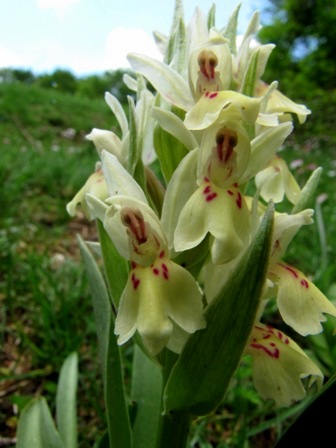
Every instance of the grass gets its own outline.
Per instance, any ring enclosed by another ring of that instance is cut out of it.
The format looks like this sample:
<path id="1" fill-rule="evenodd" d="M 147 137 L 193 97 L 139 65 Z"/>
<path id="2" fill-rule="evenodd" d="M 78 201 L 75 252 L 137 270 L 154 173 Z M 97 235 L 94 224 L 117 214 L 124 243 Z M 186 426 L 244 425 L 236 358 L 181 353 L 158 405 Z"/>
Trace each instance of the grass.
<path id="1" fill-rule="evenodd" d="M 77 247 L 76 234 L 81 234 L 84 239 L 96 239 L 95 226 L 83 217 L 70 218 L 64 208 L 92 171 L 97 157 L 92 143 L 85 140 L 85 136 L 93 127 L 115 130 L 117 126 L 111 113 L 104 101 L 89 100 L 31 86 L 11 84 L 0 86 L 0 147 L 1 153 L 0 178 L 2 189 L 0 201 L 0 343 L 2 348 L 0 364 L 0 438 L 14 439 L 20 411 L 30 398 L 37 395 L 45 395 L 53 410 L 56 386 L 61 365 L 68 354 L 75 350 L 79 353 L 80 364 L 78 420 L 79 424 L 79 448 L 93 447 L 95 442 L 105 429 L 104 407 L 90 294 Z M 336 173 L 334 150 L 325 139 L 306 138 L 299 134 L 281 153 L 293 167 L 300 184 L 304 184 L 314 166 L 323 166 L 324 170 L 317 194 L 317 225 L 302 229 L 289 250 L 288 259 L 316 280 L 319 287 L 332 298 L 336 299 L 334 254 L 335 250 L 336 216 L 334 212 L 336 192 L 333 186 Z M 251 381 L 251 362 L 247 359 L 236 374 L 226 400 L 226 404 L 209 417 L 194 420 L 190 446 L 194 448 L 219 447 L 248 447 L 247 439 L 253 447 L 270 447 L 296 410 L 276 412 L 271 403 L 264 403 L 254 391 Z M 308 340 L 307 347 L 319 358 L 322 343 L 325 356 L 320 359 L 328 375 L 336 370 L 329 357 L 334 347 L 330 333 L 322 340 Z"/>
<path id="2" fill-rule="evenodd" d="M 83 218 L 70 219 L 64 207 L 81 186 L 92 171 L 97 157 L 93 145 L 85 140 L 85 136 L 93 127 L 114 129 L 114 120 L 104 101 L 85 100 L 46 90 L 14 84 L 0 87 L 1 128 L 0 133 L 1 155 L 0 177 L 2 186 L 0 214 L 1 224 L 0 238 L 1 264 L 0 327 L 1 355 L 0 424 L 2 437 L 14 437 L 16 428 L 18 413 L 27 400 L 36 394 L 46 394 L 52 403 L 55 393 L 59 370 L 66 356 L 76 349 L 80 354 L 80 370 L 86 374 L 80 377 L 79 392 L 81 399 L 80 418 L 82 427 L 86 427 L 86 434 L 81 437 L 92 442 L 104 428 L 103 404 L 99 401 L 102 394 L 97 358 L 95 330 L 92 318 L 91 300 L 82 266 L 80 262 L 75 235 L 79 232 L 84 238 L 95 239 L 95 227 Z"/>

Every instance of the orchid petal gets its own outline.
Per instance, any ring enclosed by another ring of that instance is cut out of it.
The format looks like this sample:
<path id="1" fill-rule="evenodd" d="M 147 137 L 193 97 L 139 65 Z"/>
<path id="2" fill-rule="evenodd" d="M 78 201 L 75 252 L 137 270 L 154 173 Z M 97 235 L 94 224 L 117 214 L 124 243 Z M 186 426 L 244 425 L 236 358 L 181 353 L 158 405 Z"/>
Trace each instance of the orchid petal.
<path id="1" fill-rule="evenodd" d="M 174 136 L 190 151 L 195 148 L 198 144 L 194 136 L 186 127 L 184 123 L 178 116 L 171 112 L 154 106 L 153 111 L 153 116 L 158 122 L 163 129 L 168 132 Z"/>
<path id="2" fill-rule="evenodd" d="M 283 123 L 276 127 L 268 128 L 252 140 L 251 145 L 251 154 L 249 164 L 240 181 L 242 184 L 254 176 L 270 162 L 274 158 L 275 154 L 279 147 L 293 130 L 293 125 L 289 122 L 287 123 Z"/>
<path id="3" fill-rule="evenodd" d="M 277 113 L 282 114 L 286 113 L 296 114 L 300 123 L 301 124 L 305 122 L 307 117 L 311 112 L 305 105 L 299 104 L 294 102 L 284 95 L 278 90 L 274 90 L 271 94 L 267 103 L 266 112 L 269 113 Z M 257 92 L 258 96 L 264 94 L 268 87 L 266 84 L 260 83 L 257 88 Z"/>
<path id="4" fill-rule="evenodd" d="M 128 123 L 126 115 L 122 106 L 116 97 L 111 94 L 107 91 L 105 94 L 105 100 L 108 105 L 111 109 L 117 120 L 121 129 L 122 135 L 123 138 L 126 134 L 128 130 Z"/>
<path id="5" fill-rule="evenodd" d="M 273 262 L 277 260 L 283 256 L 289 244 L 302 225 L 309 225 L 313 223 L 312 217 L 315 211 L 311 209 L 307 209 L 295 214 L 288 214 L 284 213 L 280 214 L 276 214 L 274 220 L 273 243 L 273 247 L 272 260 Z"/>
<path id="6" fill-rule="evenodd" d="M 183 110 L 189 110 L 192 106 L 194 102 L 188 86 L 186 82 L 181 76 L 168 66 L 161 62 L 146 56 L 133 53 L 128 55 L 128 59 L 133 69 L 137 72 L 141 73 L 155 88 L 162 96 L 165 99 Z"/>
<path id="7" fill-rule="evenodd" d="M 102 130 L 93 128 L 90 134 L 86 135 L 87 140 L 93 141 L 99 155 L 101 155 L 102 150 L 104 149 L 113 154 L 123 163 L 122 154 L 122 146 L 120 138 L 112 131 Z"/>
<path id="8" fill-rule="evenodd" d="M 102 162 L 103 170 L 106 181 L 108 187 L 109 195 L 112 197 L 116 195 L 125 195 L 130 196 L 139 200 L 142 202 L 147 203 L 146 196 L 141 188 L 133 178 L 121 164 L 118 159 L 114 155 L 102 150 Z"/>
<path id="9" fill-rule="evenodd" d="M 198 154 L 198 150 L 196 149 L 187 154 L 176 169 L 168 185 L 164 199 L 161 218 L 162 224 L 168 239 L 169 248 L 172 249 L 175 229 L 181 212 L 186 203 L 197 188 L 196 179 L 196 171 Z"/>
<path id="10" fill-rule="evenodd" d="M 198 329 L 205 327 L 205 321 L 202 314 L 203 308 L 199 289 L 193 277 L 187 270 L 173 262 L 167 264 L 172 280 L 173 278 L 175 283 L 171 282 L 165 285 L 165 294 L 170 297 L 167 305 L 167 309 L 170 316 L 178 325 L 180 327 L 189 333 L 193 333 Z M 182 296 L 184 300 L 180 300 Z"/>
<path id="11" fill-rule="evenodd" d="M 99 198 L 105 200 L 108 196 L 108 192 L 106 183 L 101 169 L 98 169 L 88 178 L 84 185 L 68 204 L 67 203 L 66 209 L 70 216 L 75 216 L 78 206 L 80 205 L 85 215 L 91 220 L 95 217 L 87 203 L 87 192 Z"/>
<path id="12" fill-rule="evenodd" d="M 318 388 L 322 386 L 323 375 L 319 368 L 313 363 L 297 344 L 283 333 L 271 327 L 259 324 L 254 327 L 252 332 L 250 342 L 246 350 L 253 358 L 253 378 L 255 387 L 263 399 L 273 399 L 278 407 L 285 406 L 289 406 L 294 402 L 302 399 L 306 394 L 301 379 L 311 376 L 310 386 L 315 381 Z"/>
<path id="13" fill-rule="evenodd" d="M 127 230 L 122 221 L 121 217 L 121 213 L 124 207 L 128 208 L 135 211 L 140 211 L 144 220 L 158 239 L 158 243 L 162 249 L 167 249 L 167 243 L 166 236 L 159 220 L 154 211 L 146 204 L 133 197 L 127 196 L 115 196 L 106 200 L 110 205 L 105 215 L 104 226 L 115 246 L 122 256 L 127 259 L 131 259 L 131 254 L 129 248 L 129 242 Z"/>
<path id="14" fill-rule="evenodd" d="M 249 228 L 249 212 L 246 204 L 238 188 L 233 186 L 228 189 L 220 189 L 210 182 L 206 182 L 199 187 L 191 197 L 181 212 L 174 236 L 174 246 L 176 251 L 181 251 L 189 249 L 198 245 L 204 238 L 208 232 L 219 240 L 218 245 L 214 243 L 213 250 L 217 263 L 225 263 L 237 256 L 242 249 L 244 240 Z"/>
<path id="15" fill-rule="evenodd" d="M 199 130 L 204 129 L 211 125 L 219 118 L 233 120 L 241 117 L 249 124 L 254 124 L 258 116 L 260 105 L 260 99 L 252 98 L 243 95 L 237 92 L 228 90 L 229 91 L 211 92 L 206 92 L 198 101 L 191 110 L 188 111 L 185 118 L 185 123 L 186 127 L 192 130 Z"/>
<path id="16" fill-rule="evenodd" d="M 278 203 L 282 201 L 285 195 L 291 203 L 295 204 L 299 198 L 301 190 L 295 179 L 284 160 L 277 157 L 270 162 L 268 167 L 258 173 L 257 174 L 255 179 L 256 185 L 259 190 L 261 195 L 265 201 L 273 200 L 273 202 Z"/>
<path id="17" fill-rule="evenodd" d="M 242 124 L 241 120 L 230 121 L 232 120 L 219 123 L 204 131 L 202 140 L 200 146 L 200 153 L 198 165 L 198 172 L 197 174 L 198 182 L 202 181 L 204 177 L 208 178 L 219 187 L 224 188 L 238 182 L 243 174 L 249 162 L 251 150 L 250 140 L 246 131 Z M 217 148 L 217 135 L 222 132 L 233 133 L 236 139 L 236 143 L 233 149 L 232 156 L 226 161 L 218 159 Z M 234 157 L 235 163 L 230 162 Z"/>
<path id="18" fill-rule="evenodd" d="M 125 84 L 131 91 L 136 92 L 137 92 L 138 88 L 138 83 L 136 79 L 135 79 L 131 76 L 126 73 L 126 74 L 123 75 L 123 81 Z"/>
<path id="19" fill-rule="evenodd" d="M 141 154 L 142 160 L 145 165 L 149 165 L 156 159 L 156 155 L 154 147 L 153 138 L 154 120 L 152 116 L 152 110 L 154 102 L 154 95 L 147 90 L 142 90 L 139 98 L 137 102 L 135 112 L 136 112 L 138 133 L 137 139 L 139 147 Z"/>
<path id="20" fill-rule="evenodd" d="M 177 337 L 171 335 L 176 327 L 190 333 L 205 327 L 201 294 L 194 279 L 188 272 L 165 257 L 159 257 L 152 266 L 142 268 L 137 266 L 132 269 L 124 292 L 121 299 L 116 321 L 115 333 L 119 335 L 118 343 L 121 344 L 127 341 L 137 330 L 151 354 L 156 356 L 169 342 L 172 337 L 172 346 L 179 350 L 183 347 L 178 347 L 178 339 L 181 343 L 180 333 Z"/>
<path id="21" fill-rule="evenodd" d="M 101 220 L 103 222 L 105 218 L 106 213 L 108 209 L 108 207 L 105 202 L 101 201 L 98 197 L 89 193 L 87 193 L 85 197 L 86 201 L 91 213 L 92 219 L 96 219 L 97 218 Z"/>
<path id="22" fill-rule="evenodd" d="M 324 312 L 336 317 L 336 308 L 315 285 L 306 278 L 302 272 L 286 264 L 278 263 L 270 267 L 270 278 L 275 280 L 278 284 L 277 304 L 283 320 L 296 331 L 303 336 L 320 333 L 323 329 L 321 322 L 327 321 Z"/>

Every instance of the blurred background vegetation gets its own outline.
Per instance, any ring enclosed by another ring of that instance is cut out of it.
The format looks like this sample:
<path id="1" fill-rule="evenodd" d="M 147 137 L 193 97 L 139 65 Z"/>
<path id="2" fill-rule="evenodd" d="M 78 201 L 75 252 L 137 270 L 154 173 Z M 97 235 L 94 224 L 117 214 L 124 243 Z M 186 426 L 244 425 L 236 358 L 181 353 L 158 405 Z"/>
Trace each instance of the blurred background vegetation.
<path id="1" fill-rule="evenodd" d="M 105 428 L 104 409 L 90 294 L 77 248 L 76 233 L 89 240 L 96 240 L 95 226 L 79 213 L 75 220 L 66 215 L 65 206 L 82 185 L 93 170 L 97 157 L 93 144 L 84 138 L 94 127 L 119 132 L 117 124 L 103 97 L 105 91 L 110 91 L 123 103 L 127 113 L 127 97 L 130 93 L 122 81 L 124 70 L 77 78 L 68 70 L 59 69 L 49 74 L 36 74 L 29 70 L 8 68 L 0 70 L 0 180 L 1 184 L 0 211 L 0 444 L 13 447 L 19 413 L 30 398 L 43 393 L 53 408 L 57 380 L 61 364 L 69 353 L 75 350 L 79 353 L 80 365 L 78 415 L 80 448 L 93 447 Z M 317 166 L 323 166 L 323 171 L 315 201 L 315 224 L 301 231 L 290 247 L 288 259 L 309 275 L 331 300 L 336 300 L 336 269 L 335 265 L 336 237 L 336 188 L 336 132 L 335 128 L 336 106 L 336 3 L 332 0 L 268 0 L 261 12 L 263 26 L 258 37 L 262 43 L 276 43 L 263 79 L 267 82 L 279 79 L 279 89 L 295 101 L 305 104 L 313 111 L 303 126 L 296 123 L 296 128 L 281 152 L 302 186 Z M 271 447 L 297 410 L 275 410 L 272 404 L 262 402 L 251 385 L 251 367 L 247 359 L 236 374 L 225 405 L 209 418 L 197 419 L 190 442 L 191 447 Z M 325 334 L 298 341 L 314 356 L 328 379 L 336 370 L 336 347 L 333 334 L 333 321 L 327 320 Z M 128 359 L 127 345 L 124 349 Z"/>

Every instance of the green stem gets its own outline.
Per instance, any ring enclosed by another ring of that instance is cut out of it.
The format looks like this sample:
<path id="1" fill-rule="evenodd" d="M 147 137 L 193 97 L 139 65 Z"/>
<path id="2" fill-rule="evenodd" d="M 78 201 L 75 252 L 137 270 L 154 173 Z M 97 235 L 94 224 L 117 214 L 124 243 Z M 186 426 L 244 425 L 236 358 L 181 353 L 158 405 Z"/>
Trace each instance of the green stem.
<path id="1" fill-rule="evenodd" d="M 172 413 L 163 415 L 161 418 L 157 443 L 157 448 L 186 448 L 190 425 L 191 419 L 189 414 L 180 412 L 178 413 Z"/>
<path id="2" fill-rule="evenodd" d="M 164 413 L 163 402 L 165 390 L 165 386 L 170 375 L 170 373 L 177 359 L 177 355 L 166 349 L 165 355 L 163 375 L 162 398 L 162 406 L 160 422 L 159 421 L 158 435 L 156 448 L 186 448 L 187 441 L 190 427 L 191 419 L 189 412 L 174 412 Z"/>

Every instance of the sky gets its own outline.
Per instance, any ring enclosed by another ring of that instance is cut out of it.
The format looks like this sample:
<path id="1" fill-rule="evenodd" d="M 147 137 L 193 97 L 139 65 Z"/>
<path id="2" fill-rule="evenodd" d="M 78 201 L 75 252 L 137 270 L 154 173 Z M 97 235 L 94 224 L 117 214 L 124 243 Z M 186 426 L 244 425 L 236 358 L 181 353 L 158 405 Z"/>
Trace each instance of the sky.
<path id="1" fill-rule="evenodd" d="M 119 68 L 129 68 L 126 55 L 131 52 L 143 53 L 156 58 L 160 57 L 151 32 L 155 30 L 165 34 L 169 34 L 174 8 L 175 0 L 21 0 L 1 1 L 0 12 L 0 68 L 8 67 L 31 70 L 34 74 L 49 73 L 58 68 L 69 70 L 77 76 L 85 76 Z M 216 5 L 216 24 L 220 27 L 224 26 L 239 1 L 225 0 L 217 0 Z M 239 31 L 243 33 L 252 14 L 262 4 L 262 0 L 243 0 L 239 18 Z M 215 0 L 184 0 L 185 21 L 189 21 L 196 6 L 200 7 L 206 14 Z"/>

